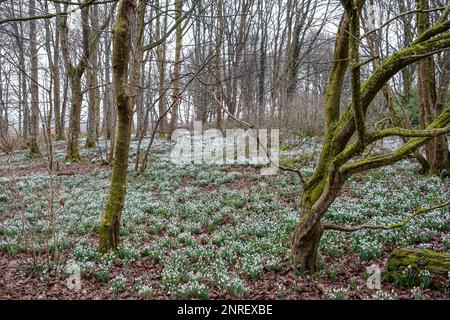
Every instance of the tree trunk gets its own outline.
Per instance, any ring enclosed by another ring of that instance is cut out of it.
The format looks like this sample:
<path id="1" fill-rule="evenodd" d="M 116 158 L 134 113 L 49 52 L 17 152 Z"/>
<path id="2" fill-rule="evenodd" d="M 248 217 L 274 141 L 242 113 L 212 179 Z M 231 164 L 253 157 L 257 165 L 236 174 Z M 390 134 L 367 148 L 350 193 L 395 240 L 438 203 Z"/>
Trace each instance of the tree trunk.
<path id="1" fill-rule="evenodd" d="M 349 61 L 349 45 L 350 41 L 349 32 L 350 22 L 348 13 L 344 13 L 341 19 L 335 41 L 334 60 L 333 66 L 329 76 L 327 88 L 325 95 L 324 107 L 325 113 L 325 140 L 324 144 L 318 165 L 314 174 L 304 186 L 304 191 L 302 197 L 301 215 L 300 220 L 294 232 L 292 242 L 292 249 L 293 261 L 295 265 L 312 272 L 316 269 L 316 262 L 320 240 L 323 231 L 320 224 L 320 220 L 322 215 L 337 196 L 339 191 L 339 185 L 338 181 L 331 182 L 332 178 L 331 174 L 333 157 L 343 147 L 338 145 L 344 141 L 334 141 L 334 131 L 339 120 L 339 113 L 342 87 L 346 71 Z M 333 186 L 334 191 L 330 190 L 328 186 Z M 318 203 L 322 197 L 321 204 Z"/>
<path id="2" fill-rule="evenodd" d="M 231 72 L 231 84 L 229 85 L 229 89 L 227 93 L 230 99 L 228 102 L 228 110 L 231 115 L 235 115 L 239 116 L 239 113 L 235 111 L 237 111 L 238 90 L 237 86 L 238 82 L 238 74 L 241 67 L 241 61 L 245 47 L 245 43 L 248 32 L 248 25 L 247 20 L 252 1 L 242 1 L 242 8 L 241 10 L 242 14 L 240 17 L 237 39 L 235 46 L 234 60 L 232 61 Z"/>
<path id="3" fill-rule="evenodd" d="M 158 104 L 159 116 L 161 119 L 159 126 L 159 137 L 163 139 L 167 138 L 167 126 L 166 113 L 167 107 L 165 95 L 165 91 L 166 55 L 166 46 L 165 42 L 156 48 L 157 63 L 159 76 L 159 100 Z M 156 20 L 156 37 L 159 41 L 167 31 L 167 14 L 165 17 L 163 22 L 163 26 L 161 26 L 161 19 L 160 21 L 161 10 L 159 1 L 157 1 L 157 14 L 158 16 Z M 166 8 L 168 5 L 167 1 Z"/>
<path id="4" fill-rule="evenodd" d="M 260 127 L 260 123 L 265 117 L 265 80 L 267 57 L 267 29 L 266 22 L 263 15 L 263 9 L 264 1 L 260 0 L 259 2 L 260 12 L 260 20 L 261 36 L 259 52 L 258 80 L 257 89 L 257 102 L 255 116 L 255 127 L 258 131 Z"/>
<path id="5" fill-rule="evenodd" d="M 64 129 L 62 125 L 61 118 L 61 97 L 60 88 L 61 84 L 60 69 L 60 64 L 59 51 L 60 49 L 59 30 L 58 26 L 55 30 L 54 49 L 52 68 L 53 80 L 54 78 L 53 85 L 54 109 L 55 128 L 56 140 L 64 140 Z"/>
<path id="6" fill-rule="evenodd" d="M 69 122 L 69 127 L 67 140 L 66 155 L 65 161 L 78 161 L 81 159 L 79 155 L 78 141 L 80 129 L 80 119 L 82 102 L 81 78 L 73 75 L 69 79 L 72 93 L 71 98 L 71 106 Z"/>
<path id="7" fill-rule="evenodd" d="M 90 48 L 89 25 L 89 7 L 85 7 L 81 9 L 82 33 L 82 43 L 83 51 L 80 59 L 77 65 L 74 65 L 71 60 L 69 50 L 69 29 L 67 23 L 67 17 L 61 17 L 60 24 L 59 23 L 60 33 L 61 49 L 68 76 L 71 89 L 71 107 L 69 123 L 67 146 L 66 147 L 66 161 L 78 161 L 81 159 L 79 153 L 78 144 L 78 140 L 80 132 L 80 119 L 82 103 L 82 99 L 81 80 L 89 61 L 91 52 Z M 59 4 L 55 3 L 56 12 L 61 13 Z M 64 12 L 67 12 L 68 8 L 68 4 L 65 3 Z"/>
<path id="8" fill-rule="evenodd" d="M 39 148 L 37 139 L 39 134 L 39 87 L 38 83 L 39 79 L 38 72 L 37 39 L 36 24 L 36 20 L 31 20 L 29 29 L 30 39 L 29 47 L 31 63 L 31 80 L 30 84 L 31 98 L 31 127 L 30 125 L 31 132 L 29 140 L 29 146 L 31 154 L 39 154 Z M 30 16 L 35 16 L 35 0 L 29 0 L 29 6 Z"/>
<path id="9" fill-rule="evenodd" d="M 119 242 L 119 233 L 121 212 L 125 201 L 129 146 L 130 144 L 133 101 L 128 84 L 128 65 L 130 57 L 131 47 L 130 43 L 131 31 L 131 22 L 134 6 L 134 0 L 121 0 L 119 6 L 113 33 L 113 53 L 112 57 L 113 75 L 113 83 L 115 90 L 115 97 L 118 115 L 118 122 L 112 174 L 110 188 L 107 200 L 102 217 L 99 230 L 99 248 L 101 252 L 106 252 L 112 249 L 117 249 Z"/>
<path id="10" fill-rule="evenodd" d="M 313 260 L 318 254 L 312 252 L 319 247 L 321 233 L 320 220 L 338 195 L 346 179 L 352 175 L 392 164 L 405 158 L 435 137 L 446 133 L 445 127 L 450 123 L 450 109 L 446 108 L 425 130 L 410 130 L 398 128 L 392 128 L 367 134 L 364 129 L 365 116 L 370 105 L 376 96 L 391 78 L 405 67 L 450 46 L 450 37 L 445 32 L 448 28 L 446 20 L 442 19 L 439 23 L 426 31 L 427 36 L 420 36 L 409 46 L 388 57 L 384 61 L 363 84 L 359 84 L 358 72 L 352 72 L 352 102 L 340 117 L 340 99 L 344 83 L 343 79 L 348 65 L 349 48 L 352 48 L 352 69 L 359 68 L 360 64 L 355 53 L 356 48 L 355 43 L 359 41 L 357 36 L 359 20 L 352 10 L 357 10 L 350 0 L 340 0 L 346 9 L 338 29 L 332 69 L 329 77 L 324 101 L 325 123 L 325 137 L 319 161 L 314 173 L 307 181 L 303 181 L 303 189 L 301 217 L 292 240 L 293 261 L 309 271 L 315 271 Z M 371 144 L 385 137 L 394 135 L 414 137 L 403 146 L 385 155 L 369 156 L 361 160 L 355 159 Z M 349 143 L 357 130 L 358 138 Z M 349 30 L 349 16 L 353 19 L 351 28 Z M 361 87 L 358 93 L 354 86 Z"/>
<path id="11" fill-rule="evenodd" d="M 169 139 L 171 139 L 172 134 L 175 130 L 177 125 L 179 110 L 181 102 L 181 89 L 180 85 L 181 63 L 182 41 L 182 26 L 180 22 L 176 28 L 176 34 L 175 55 L 174 78 L 174 87 L 172 92 L 172 96 L 173 104 L 171 110 L 171 116 L 169 132 Z M 182 18 L 182 0 L 175 0 L 175 9 L 176 15 L 175 19 L 178 21 Z"/>
<path id="12" fill-rule="evenodd" d="M 105 59 L 104 65 L 105 75 L 105 80 L 107 83 L 104 90 L 103 101 L 103 126 L 102 131 L 108 141 L 111 139 L 113 128 L 113 123 L 112 119 L 114 118 L 112 105 L 111 100 L 112 93 L 111 86 L 109 83 L 110 79 L 110 70 L 111 66 L 110 65 L 111 45 L 110 41 L 107 36 L 105 40 L 105 55 L 104 53 Z"/>
<path id="13" fill-rule="evenodd" d="M 63 96 L 61 110 L 60 118 L 62 134 L 64 140 L 65 133 L 66 117 L 67 106 L 68 100 L 68 93 L 69 81 L 68 77 L 64 77 L 63 92 Z"/>
<path id="14" fill-rule="evenodd" d="M 90 59 L 90 68 L 88 74 L 88 114 L 87 129 L 86 148 L 92 148 L 96 146 L 96 142 L 98 138 L 98 112 L 100 105 L 98 82 L 98 78 L 97 74 L 98 70 L 98 65 L 99 37 L 94 33 L 97 33 L 99 29 L 98 14 L 98 5 L 91 6 L 91 18 L 93 31 L 91 34 L 90 44 L 92 47 Z"/>
<path id="15" fill-rule="evenodd" d="M 293 233 L 292 246 L 293 263 L 295 267 L 299 267 L 303 270 L 308 270 L 313 273 L 316 269 L 316 265 L 318 256 L 320 241 L 323 232 L 323 228 L 320 221 L 312 225 L 308 225 L 304 222 L 299 223 Z M 301 216 L 305 216 L 311 214 L 311 212 L 303 212 Z"/>
<path id="16" fill-rule="evenodd" d="M 217 84 L 215 90 L 215 97 L 216 111 L 215 109 L 216 117 L 216 128 L 222 131 L 222 88 L 221 57 L 222 51 L 221 51 L 224 28 L 223 7 L 223 1 L 219 1 L 217 5 L 218 5 L 218 13 L 217 11 L 218 18 L 217 37 L 216 41 L 215 60 L 215 76 Z"/>
<path id="17" fill-rule="evenodd" d="M 418 99 L 420 114 L 420 125 L 422 130 L 425 127 L 441 114 L 444 105 L 449 83 L 449 72 L 450 66 L 447 58 L 444 63 L 441 81 L 441 85 L 438 98 L 438 89 L 436 84 L 435 69 L 436 69 L 433 57 L 428 57 L 418 62 Z M 448 168 L 448 144 L 445 136 L 440 136 L 431 140 L 426 146 L 426 155 L 431 167 L 431 171 L 436 174 Z M 423 34 L 429 27 L 430 21 L 428 13 L 424 12 L 418 12 L 417 15 L 419 34 Z M 428 0 L 417 0 L 418 9 L 427 10 L 429 7 Z"/>
<path id="18" fill-rule="evenodd" d="M 136 110 L 137 125 L 136 130 L 136 137 L 140 137 L 143 133 L 143 90 L 138 86 L 142 86 L 142 78 L 143 71 L 145 64 L 142 63 L 143 57 L 143 48 L 142 50 L 144 34 L 145 17 L 146 7 L 148 3 L 148 0 L 141 0 L 137 7 L 137 13 L 135 33 L 134 40 L 134 53 L 132 58 L 131 67 L 131 82 L 133 85 L 133 104 Z"/>
<path id="19" fill-rule="evenodd" d="M 19 27 L 16 31 L 17 35 L 16 40 L 19 52 L 18 51 L 19 61 L 19 68 L 24 71 L 20 73 L 20 83 L 21 103 L 22 113 L 19 112 L 19 121 L 22 115 L 22 134 L 25 141 L 29 140 L 28 139 L 29 131 L 29 115 L 28 96 L 29 94 L 27 90 L 27 84 L 25 72 L 26 69 L 24 44 L 22 40 L 24 37 L 23 26 L 20 22 Z M 15 23 L 13 27 L 16 27 Z M 20 123 L 19 126 L 20 129 Z"/>
<path id="20" fill-rule="evenodd" d="M 432 168 L 432 172 L 438 173 L 442 171 L 450 169 L 450 156 L 448 146 L 448 141 L 445 135 L 444 135 L 434 138 L 434 148 L 432 156 L 433 157 Z M 448 92 L 449 85 L 450 81 L 450 50 L 447 50 L 444 55 L 444 66 L 442 71 L 442 75 L 440 79 L 440 85 L 439 92 L 434 108 L 434 118 L 438 117 L 443 111 L 446 103 Z"/>

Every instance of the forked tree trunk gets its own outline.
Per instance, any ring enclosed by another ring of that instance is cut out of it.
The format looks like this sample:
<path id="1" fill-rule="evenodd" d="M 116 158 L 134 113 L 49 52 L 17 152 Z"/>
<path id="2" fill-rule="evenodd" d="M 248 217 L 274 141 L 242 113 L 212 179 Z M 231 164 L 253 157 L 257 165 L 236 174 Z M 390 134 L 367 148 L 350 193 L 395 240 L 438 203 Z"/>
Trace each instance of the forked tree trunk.
<path id="1" fill-rule="evenodd" d="M 294 265 L 303 269 L 311 271 L 315 271 L 320 240 L 323 231 L 320 222 L 320 217 L 328 208 L 322 205 L 319 209 L 314 207 L 323 192 L 328 179 L 328 175 L 333 157 L 334 149 L 332 145 L 332 133 L 336 124 L 339 119 L 339 107 L 343 81 L 348 64 L 349 50 L 349 18 L 347 14 L 343 14 L 336 37 L 333 68 L 330 73 L 324 104 L 326 119 L 326 139 L 317 168 L 315 173 L 304 187 L 300 220 L 294 232 L 292 240 L 292 252 Z"/>
<path id="2" fill-rule="evenodd" d="M 101 252 L 106 252 L 112 249 L 117 249 L 119 242 L 120 217 L 124 204 L 126 192 L 126 185 L 128 162 L 128 157 L 131 134 L 133 99 L 128 84 L 128 64 L 130 59 L 131 43 L 130 45 L 131 31 L 131 22 L 134 6 L 134 0 L 121 0 L 119 6 L 113 33 L 113 53 L 112 57 L 113 75 L 113 83 L 115 90 L 115 97 L 117 108 L 118 123 L 117 127 L 113 166 L 110 188 L 100 225 L 99 236 L 99 248 Z"/>
<path id="3" fill-rule="evenodd" d="M 69 51 L 69 29 L 66 16 L 62 16 L 59 24 L 60 32 L 60 37 L 62 56 L 67 70 L 71 92 L 71 107 L 68 132 L 67 136 L 66 157 L 66 161 L 78 161 L 81 159 L 79 154 L 78 141 L 80 130 L 80 119 L 82 103 L 82 97 L 81 80 L 88 63 L 92 50 L 90 50 L 89 35 L 89 7 L 85 7 L 81 9 L 82 30 L 82 41 L 83 51 L 80 59 L 77 65 L 72 63 Z M 61 13 L 59 5 L 55 4 L 56 12 Z M 65 4 L 64 8 L 64 12 L 67 12 L 68 8 L 68 4 Z"/>
<path id="4" fill-rule="evenodd" d="M 450 47 L 450 36 L 446 32 L 450 27 L 447 20 L 443 19 L 416 39 L 411 45 L 385 59 L 367 80 L 361 85 L 358 69 L 360 65 L 358 54 L 359 38 L 359 8 L 353 6 L 354 2 L 350 0 L 340 0 L 346 9 L 337 32 L 333 64 L 329 78 L 324 102 L 325 122 L 325 138 L 320 158 L 315 171 L 309 180 L 303 183 L 303 190 L 301 216 L 292 238 L 292 248 L 293 262 L 296 266 L 308 271 L 315 271 L 321 235 L 326 226 L 321 226 L 321 219 L 338 195 L 346 179 L 352 175 L 392 164 L 405 158 L 434 137 L 444 134 L 450 121 L 450 109 L 446 108 L 425 130 L 413 130 L 393 128 L 366 133 L 365 118 L 368 108 L 375 97 L 393 76 L 407 66 L 431 55 L 435 52 Z M 360 160 L 355 159 L 371 144 L 385 137 L 394 135 L 414 137 L 403 146 L 386 155 L 370 156 Z M 352 68 L 352 103 L 340 116 L 340 104 L 343 82 L 349 60 Z M 350 143 L 350 139 L 357 133 L 357 139 Z M 364 1 L 357 1 L 358 6 Z M 349 49 L 352 54 L 349 59 Z"/>

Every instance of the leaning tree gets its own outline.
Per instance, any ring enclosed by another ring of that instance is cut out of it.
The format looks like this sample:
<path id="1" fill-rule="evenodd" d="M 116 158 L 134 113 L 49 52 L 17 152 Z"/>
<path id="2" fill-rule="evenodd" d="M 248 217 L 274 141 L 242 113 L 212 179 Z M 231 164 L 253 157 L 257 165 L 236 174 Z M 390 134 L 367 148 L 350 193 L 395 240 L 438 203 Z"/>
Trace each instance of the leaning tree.
<path id="1" fill-rule="evenodd" d="M 367 111 L 375 97 L 394 75 L 409 65 L 431 56 L 436 53 L 450 48 L 450 21 L 448 17 L 450 10 L 450 3 L 443 11 L 439 20 L 425 30 L 413 41 L 408 46 L 383 60 L 365 82 L 361 82 L 361 68 L 364 63 L 360 61 L 360 17 L 365 0 L 340 0 L 344 10 L 336 36 L 333 64 L 329 78 L 324 103 L 324 117 L 325 137 L 319 161 L 314 173 L 303 185 L 304 190 L 301 201 L 301 216 L 293 234 L 292 243 L 293 263 L 305 270 L 315 271 L 319 245 L 324 230 L 329 229 L 351 231 L 366 227 L 371 228 L 376 226 L 363 226 L 347 227 L 323 222 L 322 219 L 329 207 L 338 196 L 345 181 L 352 175 L 392 164 L 403 159 L 434 138 L 449 132 L 450 108 L 446 106 L 425 129 L 418 130 L 395 127 L 372 131 L 367 124 Z M 370 145 L 388 136 L 410 137 L 404 145 L 386 154 L 364 157 L 360 156 Z M 340 104 L 345 75 L 348 68 L 350 68 L 352 100 L 342 113 Z M 412 214 L 416 215 L 427 211 L 423 209 Z"/>

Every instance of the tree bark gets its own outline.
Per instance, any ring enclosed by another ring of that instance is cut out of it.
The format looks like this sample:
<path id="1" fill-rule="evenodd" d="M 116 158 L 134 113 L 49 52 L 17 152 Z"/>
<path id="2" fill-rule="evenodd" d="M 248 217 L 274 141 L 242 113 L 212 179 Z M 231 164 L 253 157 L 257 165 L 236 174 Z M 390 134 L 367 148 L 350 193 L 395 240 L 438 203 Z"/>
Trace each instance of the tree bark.
<path id="1" fill-rule="evenodd" d="M 57 27 L 56 25 L 53 46 L 53 51 L 54 49 L 52 66 L 53 84 L 54 111 L 55 131 L 56 136 L 54 140 L 64 140 L 64 128 L 62 124 L 61 113 L 61 86 L 60 63 L 59 53 L 60 49 L 60 29 L 58 25 L 60 20 L 58 17 L 56 20 Z"/>
<path id="2" fill-rule="evenodd" d="M 21 22 L 18 24 L 13 24 L 14 30 L 15 28 L 16 37 L 15 37 L 18 49 L 19 63 L 19 67 L 22 71 L 19 78 L 20 82 L 21 103 L 22 113 L 19 109 L 19 121 L 22 120 L 22 135 L 24 140 L 28 142 L 29 128 L 29 114 L 28 97 L 27 84 L 25 72 L 26 72 L 25 55 L 24 42 L 21 40 L 24 38 L 23 23 Z M 20 122 L 19 127 L 20 129 Z"/>
<path id="3" fill-rule="evenodd" d="M 434 148 L 432 156 L 433 158 L 432 166 L 432 170 L 434 173 L 438 173 L 442 171 L 450 169 L 450 154 L 448 146 L 448 141 L 446 135 L 441 135 L 441 136 L 434 138 Z M 434 118 L 438 117 L 444 110 L 447 98 L 449 85 L 450 81 L 450 50 L 447 50 L 444 55 L 444 64 L 442 74 L 440 81 L 440 87 L 438 91 L 439 92 L 434 108 Z"/>
<path id="4" fill-rule="evenodd" d="M 39 89 L 38 80 L 39 82 L 38 68 L 37 43 L 36 20 L 30 20 L 29 32 L 30 38 L 29 46 L 31 65 L 31 80 L 30 84 L 31 98 L 31 123 L 30 127 L 31 131 L 29 142 L 30 154 L 39 154 L 39 146 L 37 141 L 39 133 Z M 36 11 L 35 4 L 35 0 L 29 0 L 29 15 L 34 16 Z"/>
<path id="5" fill-rule="evenodd" d="M 82 31 L 82 43 L 83 51 L 80 59 L 77 65 L 73 64 L 70 58 L 69 49 L 69 30 L 67 24 L 67 17 L 61 17 L 60 30 L 60 37 L 62 54 L 68 75 L 68 79 L 71 90 L 71 108 L 69 121 L 68 136 L 66 150 L 66 161 L 79 161 L 81 158 L 79 154 L 78 140 L 80 132 L 80 119 L 82 104 L 82 99 L 83 93 L 81 87 L 81 80 L 89 61 L 91 53 L 89 39 L 89 7 L 84 7 L 81 9 Z M 59 4 L 55 4 L 56 12 L 60 12 Z M 68 10 L 68 5 L 65 4 L 64 12 Z"/>
<path id="6" fill-rule="evenodd" d="M 82 102 L 81 75 L 80 77 L 73 75 L 69 77 L 71 92 L 71 107 L 69 121 L 69 127 L 67 140 L 66 153 L 65 161 L 80 161 L 81 159 L 79 152 L 78 142 L 80 129 L 80 121 Z"/>
<path id="7" fill-rule="evenodd" d="M 418 101 L 420 113 L 420 127 L 423 129 L 437 117 L 443 110 L 443 106 L 445 102 L 438 101 L 438 91 L 444 92 L 444 95 L 439 97 L 439 99 L 443 97 L 444 101 L 447 94 L 449 79 L 449 69 L 448 62 L 444 63 L 443 71 L 441 79 L 441 88 L 438 90 L 436 83 L 435 71 L 436 67 L 433 57 L 428 57 L 418 62 Z M 431 171 L 436 174 L 447 169 L 449 165 L 448 156 L 448 143 L 445 136 L 439 136 L 430 141 L 425 148 L 428 161 L 430 163 Z M 430 22 L 428 13 L 424 12 L 418 12 L 417 15 L 419 35 L 424 33 L 429 28 Z M 429 0 L 417 0 L 417 5 L 419 9 L 425 10 L 429 9 Z"/>
<path id="8" fill-rule="evenodd" d="M 114 121 L 113 122 L 114 116 L 114 112 L 111 101 L 112 99 L 112 94 L 111 85 L 109 84 L 110 78 L 110 71 L 111 67 L 110 63 L 111 47 L 110 49 L 111 43 L 109 39 L 110 38 L 106 38 L 104 43 L 105 49 L 105 55 L 104 53 L 105 59 L 104 65 L 105 73 L 105 79 L 107 83 L 104 90 L 103 101 L 103 126 L 102 130 L 107 140 L 110 140 L 112 136 Z"/>
<path id="9" fill-rule="evenodd" d="M 157 64 L 159 75 L 159 90 L 158 88 L 160 98 L 158 103 L 159 117 L 162 117 L 159 126 L 159 137 L 163 139 L 167 138 L 167 121 L 165 116 L 166 114 L 167 107 L 165 95 L 165 91 L 166 55 L 166 46 L 165 42 L 161 45 L 156 47 Z M 160 2 L 158 0 L 156 7 L 158 16 L 156 20 L 156 37 L 159 41 L 167 31 L 167 14 L 165 17 L 163 22 L 163 26 L 161 26 L 161 20 L 160 16 L 161 12 Z M 166 6 L 168 6 L 168 1 Z M 167 13 L 167 7 L 166 10 Z"/>
<path id="10" fill-rule="evenodd" d="M 380 64 L 366 81 L 360 85 L 360 98 L 356 101 L 358 105 L 354 106 L 355 100 L 347 107 L 344 113 L 340 117 L 340 100 L 343 84 L 343 79 L 348 63 L 349 47 L 359 40 L 348 30 L 356 31 L 354 24 L 349 30 L 349 20 L 350 14 L 349 4 L 352 0 L 341 0 L 346 9 L 339 26 L 336 40 L 333 67 L 330 74 L 324 101 L 325 123 L 325 138 L 319 162 L 313 175 L 303 186 L 301 217 L 293 236 L 292 246 L 293 262 L 310 271 L 316 270 L 314 261 L 317 257 L 317 249 L 319 245 L 321 232 L 320 223 L 322 217 L 338 195 L 346 179 L 352 175 L 391 164 L 403 159 L 433 138 L 446 132 L 446 127 L 450 121 L 450 109 L 446 108 L 425 130 L 411 130 L 396 128 L 382 130 L 372 133 L 367 133 L 355 124 L 364 119 L 367 110 L 373 100 L 391 78 L 405 67 L 420 60 L 430 56 L 437 51 L 450 47 L 450 35 L 446 32 L 450 26 L 445 20 L 438 23 L 426 31 L 407 47 L 388 57 Z M 414 137 L 405 145 L 390 153 L 380 156 L 370 156 L 361 160 L 355 159 L 371 144 L 389 135 L 400 135 Z M 350 144 L 350 140 L 358 130 L 358 139 Z M 352 83 L 358 85 L 356 72 L 352 77 Z M 352 59 L 352 68 L 358 66 L 357 59 Z"/>
<path id="11" fill-rule="evenodd" d="M 135 4 L 134 0 L 121 0 L 119 6 L 114 28 L 113 39 L 113 53 L 112 57 L 113 75 L 113 83 L 115 90 L 115 97 L 117 108 L 118 121 L 112 173 L 110 188 L 107 200 L 100 223 L 99 234 L 99 248 L 101 252 L 105 252 L 117 249 L 119 242 L 120 217 L 124 204 L 126 192 L 126 184 L 128 164 L 128 157 L 131 134 L 131 129 L 133 102 L 132 95 L 129 88 L 128 81 L 128 66 L 130 58 L 131 46 L 130 40 L 131 36 L 131 21 Z"/>
<path id="12" fill-rule="evenodd" d="M 171 108 L 171 114 L 169 134 L 169 138 L 171 139 L 173 131 L 175 131 L 178 119 L 180 104 L 181 106 L 181 87 L 180 83 L 181 67 L 182 40 L 182 27 L 181 23 L 178 23 L 176 30 L 175 56 L 174 75 L 174 82 L 172 94 L 172 98 L 173 104 Z M 175 0 L 175 9 L 176 15 L 175 19 L 178 21 L 182 18 L 182 0 Z"/>
<path id="13" fill-rule="evenodd" d="M 90 43 L 91 47 L 90 64 L 90 68 L 87 73 L 88 79 L 88 112 L 87 131 L 87 135 L 85 147 L 88 148 L 92 148 L 96 146 L 96 142 L 98 138 L 98 125 L 99 121 L 98 116 L 100 105 L 98 82 L 98 78 L 97 74 L 98 70 L 98 65 L 99 37 L 93 33 L 99 32 L 98 11 L 98 5 L 94 5 L 90 7 L 91 13 L 92 29 Z"/>
<path id="14" fill-rule="evenodd" d="M 133 44 L 134 42 L 134 52 L 131 64 L 131 81 L 133 85 L 134 97 L 133 102 L 136 113 L 137 122 L 136 133 L 136 137 L 141 137 L 144 129 L 143 122 L 144 124 L 143 99 L 143 89 L 138 87 L 142 86 L 143 71 L 145 66 L 142 62 L 143 58 L 143 44 L 145 20 L 145 16 L 148 0 L 141 0 L 137 7 L 136 28 Z"/>
<path id="15" fill-rule="evenodd" d="M 292 248 L 293 262 L 294 266 L 298 267 L 302 269 L 312 271 L 316 270 L 316 265 L 318 257 L 319 248 L 320 242 L 321 237 L 323 233 L 323 228 L 320 222 L 316 224 L 310 225 L 305 228 L 305 223 L 298 224 L 294 232 L 293 237 L 293 244 Z M 311 212 L 303 212 L 302 215 L 305 216 L 311 214 Z"/>
<path id="16" fill-rule="evenodd" d="M 447 281 L 450 268 L 450 253 L 438 252 L 429 249 L 409 248 L 400 248 L 398 249 L 394 249 L 388 260 L 385 274 L 389 281 L 397 281 L 403 277 L 406 269 L 410 268 L 409 281 L 417 283 L 411 283 L 411 285 L 420 285 L 421 279 L 420 272 L 427 271 L 430 273 L 430 285 L 436 289 L 442 287 Z M 444 281 L 439 281 L 441 279 Z"/>
<path id="17" fill-rule="evenodd" d="M 217 35 L 215 51 L 215 76 L 217 84 L 215 90 L 215 97 L 216 111 L 215 109 L 216 117 L 216 128 L 222 131 L 222 89 L 221 56 L 222 52 L 221 50 L 223 39 L 224 26 L 223 9 L 223 0 L 219 0 L 217 5 L 218 7 L 217 12 L 218 20 Z"/>

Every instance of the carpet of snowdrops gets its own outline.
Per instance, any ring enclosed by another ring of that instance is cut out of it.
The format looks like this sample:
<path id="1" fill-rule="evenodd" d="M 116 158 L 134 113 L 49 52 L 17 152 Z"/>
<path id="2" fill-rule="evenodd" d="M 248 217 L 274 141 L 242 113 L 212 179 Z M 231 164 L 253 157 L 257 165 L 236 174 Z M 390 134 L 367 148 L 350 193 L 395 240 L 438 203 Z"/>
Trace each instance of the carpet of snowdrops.
<path id="1" fill-rule="evenodd" d="M 299 200 L 302 192 L 298 177 L 295 173 L 281 172 L 275 176 L 261 176 L 258 168 L 246 166 L 174 165 L 169 160 L 170 143 L 156 140 L 148 167 L 141 175 L 133 171 L 136 143 L 132 143 L 127 195 L 122 217 L 121 233 L 122 245 L 118 252 L 102 255 L 97 251 L 99 222 L 109 185 L 110 167 L 101 165 L 97 148 L 82 151 L 82 155 L 89 160 L 89 170 L 70 175 L 50 175 L 44 170 L 19 172 L 42 160 L 31 159 L 23 152 L 0 156 L 0 168 L 11 172 L 0 177 L 0 252 L 9 259 L 19 258 L 26 261 L 18 265 L 18 277 L 33 277 L 42 282 L 67 278 L 67 264 L 79 265 L 83 281 L 98 283 L 109 292 L 107 297 L 178 298 L 212 298 L 214 291 L 220 297 L 252 298 L 254 286 L 250 284 L 268 273 L 282 273 L 291 268 L 289 243 L 292 232 L 299 218 Z M 450 194 L 448 178 L 417 175 L 418 165 L 412 160 L 405 160 L 395 165 L 354 177 L 347 182 L 340 197 L 336 200 L 327 213 L 326 220 L 347 225 L 366 223 L 385 225 L 400 221 L 417 208 L 433 206 L 448 200 Z M 390 231 L 364 230 L 353 233 L 326 231 L 320 246 L 321 255 L 329 262 L 349 254 L 364 263 L 381 262 L 387 248 L 412 245 L 429 246 L 441 251 L 450 251 L 450 222 L 448 209 L 439 209 L 416 218 L 404 227 Z M 306 176 L 312 174 L 319 149 L 311 139 L 296 149 L 280 152 L 285 163 L 300 165 Z M 322 298 L 345 299 L 349 290 L 355 290 L 350 282 L 347 287 L 341 284 L 324 293 Z M 316 278 L 325 277 L 331 281 L 339 277 L 339 270 L 323 264 Z M 153 267 L 136 275 L 130 272 L 143 259 Z M 71 164 L 64 164 L 64 147 L 56 148 L 55 160 L 70 168 Z M 372 298 L 392 298 L 396 294 L 379 291 Z M 285 288 L 280 284 L 277 295 L 283 299 Z M 359 283 L 365 283 L 361 272 Z M 58 258 L 48 258 L 56 253 Z M 18 176 L 12 173 L 19 169 Z"/>

